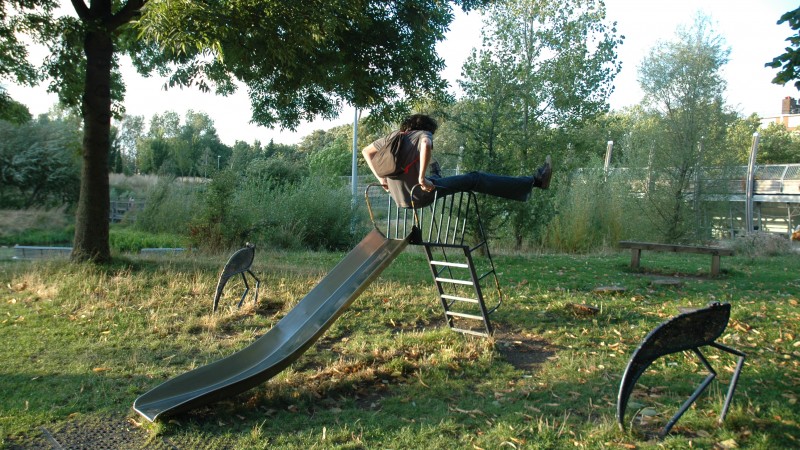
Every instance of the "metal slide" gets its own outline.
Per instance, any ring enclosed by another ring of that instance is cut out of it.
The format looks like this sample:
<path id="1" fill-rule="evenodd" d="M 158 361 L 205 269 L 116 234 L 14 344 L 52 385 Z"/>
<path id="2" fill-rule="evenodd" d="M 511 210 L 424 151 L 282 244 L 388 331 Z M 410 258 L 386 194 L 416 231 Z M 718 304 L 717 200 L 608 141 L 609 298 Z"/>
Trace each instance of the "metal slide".
<path id="1" fill-rule="evenodd" d="M 150 422 L 243 392 L 273 377 L 291 364 L 320 337 L 343 312 L 394 259 L 409 244 L 410 236 L 402 240 L 386 239 L 378 230 L 373 230 L 283 318 L 269 331 L 250 345 L 236 353 L 223 359 L 190 371 L 165 382 L 136 399 L 132 407 Z"/>

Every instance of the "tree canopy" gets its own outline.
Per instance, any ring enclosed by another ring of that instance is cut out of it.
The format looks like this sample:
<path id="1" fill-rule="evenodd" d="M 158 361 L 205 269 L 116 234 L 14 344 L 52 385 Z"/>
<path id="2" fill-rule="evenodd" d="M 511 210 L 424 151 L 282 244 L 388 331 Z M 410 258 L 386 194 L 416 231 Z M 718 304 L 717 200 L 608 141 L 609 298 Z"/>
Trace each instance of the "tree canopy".
<path id="1" fill-rule="evenodd" d="M 294 128 L 304 119 L 336 117 L 345 103 L 372 109 L 374 116 L 387 117 L 404 108 L 403 101 L 443 95 L 446 85 L 439 75 L 445 64 L 435 51 L 435 44 L 443 39 L 453 16 L 450 3 L 415 0 L 389 3 L 375 0 L 334 0 L 299 2 L 274 2 L 240 1 L 222 2 L 213 7 L 201 2 L 150 0 L 138 25 L 146 38 L 156 43 L 161 51 L 140 53 L 137 59 L 139 67 L 163 66 L 166 61 L 178 64 L 169 77 L 169 85 L 193 86 L 227 95 L 238 87 L 236 81 L 246 84 L 253 109 L 253 121 L 262 125 Z M 466 10 L 488 2 L 483 0 L 458 0 L 453 2 Z"/>
<path id="2" fill-rule="evenodd" d="M 799 31 L 793 35 L 789 36 L 786 40 L 790 43 L 785 49 L 785 53 L 775 57 L 772 61 L 765 64 L 766 67 L 779 68 L 781 69 L 775 77 L 772 82 L 776 84 L 784 85 L 792 80 L 796 80 L 794 84 L 796 88 L 800 90 L 800 7 L 792 11 L 787 12 L 781 16 L 777 23 L 779 25 L 788 22 L 792 30 Z"/>
<path id="3" fill-rule="evenodd" d="M 35 83 L 41 76 L 50 79 L 49 91 L 57 93 L 61 103 L 80 109 L 84 123 L 81 183 L 72 256 L 75 260 L 109 261 L 108 233 L 109 192 L 108 173 L 111 145 L 111 117 L 125 112 L 121 106 L 125 86 L 119 72 L 119 55 L 128 54 L 141 74 L 158 73 L 169 77 L 168 86 L 191 86 L 221 94 L 232 93 L 241 83 L 247 86 L 253 109 L 252 120 L 263 125 L 295 128 L 301 120 L 335 116 L 345 103 L 374 110 L 374 118 L 386 117 L 406 109 L 406 101 L 429 96 L 444 96 L 445 83 L 438 74 L 444 63 L 436 54 L 435 44 L 442 39 L 453 17 L 452 4 L 468 10 L 489 0 L 454 0 L 450 3 L 413 0 L 386 3 L 378 0 L 283 2 L 264 0 L 236 0 L 221 2 L 197 2 L 185 0 L 71 0 L 76 16 L 58 14 L 56 0 L 14 0 L 0 4 L 0 78 L 14 77 L 18 82 Z M 28 61 L 27 49 L 18 36 L 24 35 L 47 46 L 51 54 L 38 69 Z"/>
<path id="4" fill-rule="evenodd" d="M 700 223 L 693 204 L 687 201 L 701 166 L 735 160 L 735 150 L 725 148 L 725 136 L 728 126 L 736 116 L 724 103 L 726 84 L 722 76 L 722 67 L 727 63 L 730 50 L 722 37 L 713 28 L 708 17 L 699 14 L 690 27 L 679 27 L 674 40 L 658 42 L 639 66 L 639 83 L 645 95 L 640 120 L 629 136 L 632 144 L 626 156 L 627 162 L 631 167 L 648 167 L 654 181 L 643 200 L 642 213 L 652 219 L 648 227 L 658 229 L 664 242 L 674 242 L 695 238 L 705 230 L 704 225 Z"/>

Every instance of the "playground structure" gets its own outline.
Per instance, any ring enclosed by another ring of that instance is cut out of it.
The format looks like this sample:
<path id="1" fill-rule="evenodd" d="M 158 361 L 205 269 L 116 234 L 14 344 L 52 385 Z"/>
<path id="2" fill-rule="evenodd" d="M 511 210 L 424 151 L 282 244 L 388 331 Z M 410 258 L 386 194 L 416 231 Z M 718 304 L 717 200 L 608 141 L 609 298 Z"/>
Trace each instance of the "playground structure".
<path id="1" fill-rule="evenodd" d="M 745 359 L 745 354 L 736 350 L 716 342 L 726 329 L 730 316 L 730 304 L 712 303 L 709 307 L 685 312 L 664 322 L 649 333 L 632 355 L 621 380 L 617 403 L 617 421 L 621 429 L 625 431 L 625 414 L 629 400 L 637 381 L 653 362 L 662 356 L 691 350 L 700 360 L 709 373 L 697 388 L 668 422 L 660 434 L 663 439 L 675 424 L 713 380 L 717 375 L 706 358 L 700 351 L 700 347 L 709 346 L 734 355 L 738 357 L 737 365 L 733 374 L 719 419 L 720 424 L 725 420 Z"/>
<path id="2" fill-rule="evenodd" d="M 484 303 L 481 281 L 493 278 L 499 297 L 499 285 L 478 214 L 474 194 L 464 193 L 436 200 L 428 209 L 412 210 L 390 209 L 387 219 L 376 222 L 370 206 L 370 212 L 375 228 L 301 300 L 292 310 L 264 335 L 245 348 L 225 358 L 182 374 L 159 385 L 137 398 L 133 405 L 134 410 L 151 422 L 166 417 L 243 392 L 270 379 L 298 359 L 409 244 L 422 245 L 425 249 L 444 309 L 448 324 L 454 331 L 475 335 L 490 336 L 493 330 L 488 316 L 500 305 L 500 300 L 489 310 Z M 226 281 L 236 275 L 248 272 L 254 252 L 253 247 L 248 246 L 234 253 L 222 271 L 214 302 L 215 308 Z M 479 250 L 488 257 L 488 270 L 478 274 L 471 256 Z M 467 245 L 467 232 L 476 232 L 481 238 L 476 246 Z M 477 306 L 479 312 L 465 312 L 455 307 L 462 305 Z M 447 290 L 448 285 L 471 289 L 472 295 L 457 290 Z M 454 259 L 453 252 L 463 257 L 459 262 Z M 460 325 L 460 321 L 477 323 L 477 325 Z M 365 195 L 369 206 L 369 187 Z M 472 215 L 477 221 L 477 225 L 469 220 Z M 379 224 L 387 225 L 382 233 Z M 240 304 L 248 293 L 246 289 Z M 433 257 L 437 250 L 441 256 Z"/>
<path id="3" fill-rule="evenodd" d="M 365 198 L 374 229 L 282 319 L 264 335 L 245 348 L 223 359 L 187 372 L 163 383 L 137 398 L 133 409 L 152 422 L 243 392 L 272 378 L 298 359 L 408 245 L 418 245 L 424 249 L 448 326 L 454 331 L 470 335 L 489 336 L 494 332 L 489 316 L 502 304 L 502 293 L 481 222 L 475 195 L 468 192 L 438 198 L 428 207 L 404 209 L 389 200 L 384 213 L 378 216 L 372 206 L 374 198 L 386 195 L 378 184 L 366 187 Z M 638 380 L 658 358 L 679 352 L 692 351 L 710 373 L 659 433 L 663 438 L 715 378 L 717 374 L 699 348 L 709 346 L 739 357 L 718 421 L 725 420 L 745 359 L 745 354 L 716 342 L 726 328 L 730 317 L 730 304 L 715 303 L 706 308 L 685 312 L 663 323 L 648 334 L 631 356 L 621 380 L 617 402 L 617 420 L 621 429 L 625 430 L 625 412 Z M 220 282 L 246 270 L 232 263 L 238 253 L 226 265 Z M 487 292 L 494 297 L 488 308 L 484 296 Z"/>
<path id="4" fill-rule="evenodd" d="M 230 279 L 236 275 L 241 275 L 245 288 L 237 307 L 241 307 L 249 291 L 250 286 L 247 281 L 246 274 L 250 274 L 255 281 L 254 305 L 258 302 L 258 292 L 260 285 L 260 279 L 254 275 L 250 268 L 253 262 L 255 255 L 255 246 L 248 242 L 245 247 L 236 251 L 229 259 L 224 267 L 217 284 L 216 293 L 214 297 L 212 311 L 216 312 L 220 298 L 227 283 Z"/>
<path id="5" fill-rule="evenodd" d="M 372 231 L 337 265 L 284 317 L 264 335 L 245 348 L 223 359 L 195 369 L 162 383 L 136 399 L 133 406 L 134 410 L 150 421 L 173 415 L 218 400 L 243 392 L 270 379 L 290 365 L 313 344 L 366 288 L 396 257 L 408 245 L 409 239 L 397 240 L 386 239 L 376 231 Z"/>
<path id="6" fill-rule="evenodd" d="M 492 335 L 494 330 L 489 317 L 502 303 L 502 292 L 481 219 L 475 194 L 471 192 L 461 192 L 441 197 L 435 196 L 432 205 L 422 208 L 402 208 L 389 199 L 384 202 L 385 215 L 379 216 L 373 206 L 374 198 L 388 197 L 379 184 L 370 184 L 365 190 L 365 199 L 373 226 L 389 239 L 397 239 L 413 230 L 411 245 L 420 245 L 424 249 L 428 263 L 448 325 L 453 331 L 468 334 L 487 337 Z"/>

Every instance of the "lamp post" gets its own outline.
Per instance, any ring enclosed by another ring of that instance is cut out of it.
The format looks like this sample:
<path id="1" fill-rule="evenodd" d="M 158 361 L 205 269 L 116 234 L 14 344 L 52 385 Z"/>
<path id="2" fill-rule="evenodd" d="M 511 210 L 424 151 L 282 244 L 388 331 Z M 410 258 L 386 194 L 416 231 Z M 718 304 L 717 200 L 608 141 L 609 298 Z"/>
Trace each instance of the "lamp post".
<path id="1" fill-rule="evenodd" d="M 218 162 L 218 172 L 220 169 L 220 160 L 221 156 L 219 155 L 217 156 Z"/>

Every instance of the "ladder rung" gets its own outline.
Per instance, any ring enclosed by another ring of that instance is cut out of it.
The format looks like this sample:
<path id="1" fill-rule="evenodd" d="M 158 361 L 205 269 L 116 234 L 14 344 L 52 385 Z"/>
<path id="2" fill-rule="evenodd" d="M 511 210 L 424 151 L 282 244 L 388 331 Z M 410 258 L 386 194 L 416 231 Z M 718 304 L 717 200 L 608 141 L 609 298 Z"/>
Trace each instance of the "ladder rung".
<path id="1" fill-rule="evenodd" d="M 438 282 L 442 282 L 449 283 L 467 285 L 471 286 L 475 284 L 471 281 L 467 280 L 459 280 L 453 279 L 436 277 L 438 278 L 434 279 Z"/>
<path id="2" fill-rule="evenodd" d="M 461 313 L 450 311 L 446 311 L 446 315 L 467 319 L 471 319 L 484 321 L 484 317 L 482 316 L 470 314 Z"/>
<path id="3" fill-rule="evenodd" d="M 469 265 L 465 263 L 457 263 L 442 261 L 431 261 L 430 263 L 433 265 L 446 266 L 450 267 L 465 268 L 469 268 Z"/>
<path id="4" fill-rule="evenodd" d="M 466 334 L 469 334 L 479 336 L 488 337 L 489 335 L 488 333 L 471 330 L 452 327 L 451 330 L 454 331 Z"/>
<path id="5" fill-rule="evenodd" d="M 455 296 L 444 294 L 443 293 L 440 297 L 444 299 L 446 299 L 465 302 L 478 304 L 480 300 L 469 298 L 467 298 Z"/>

